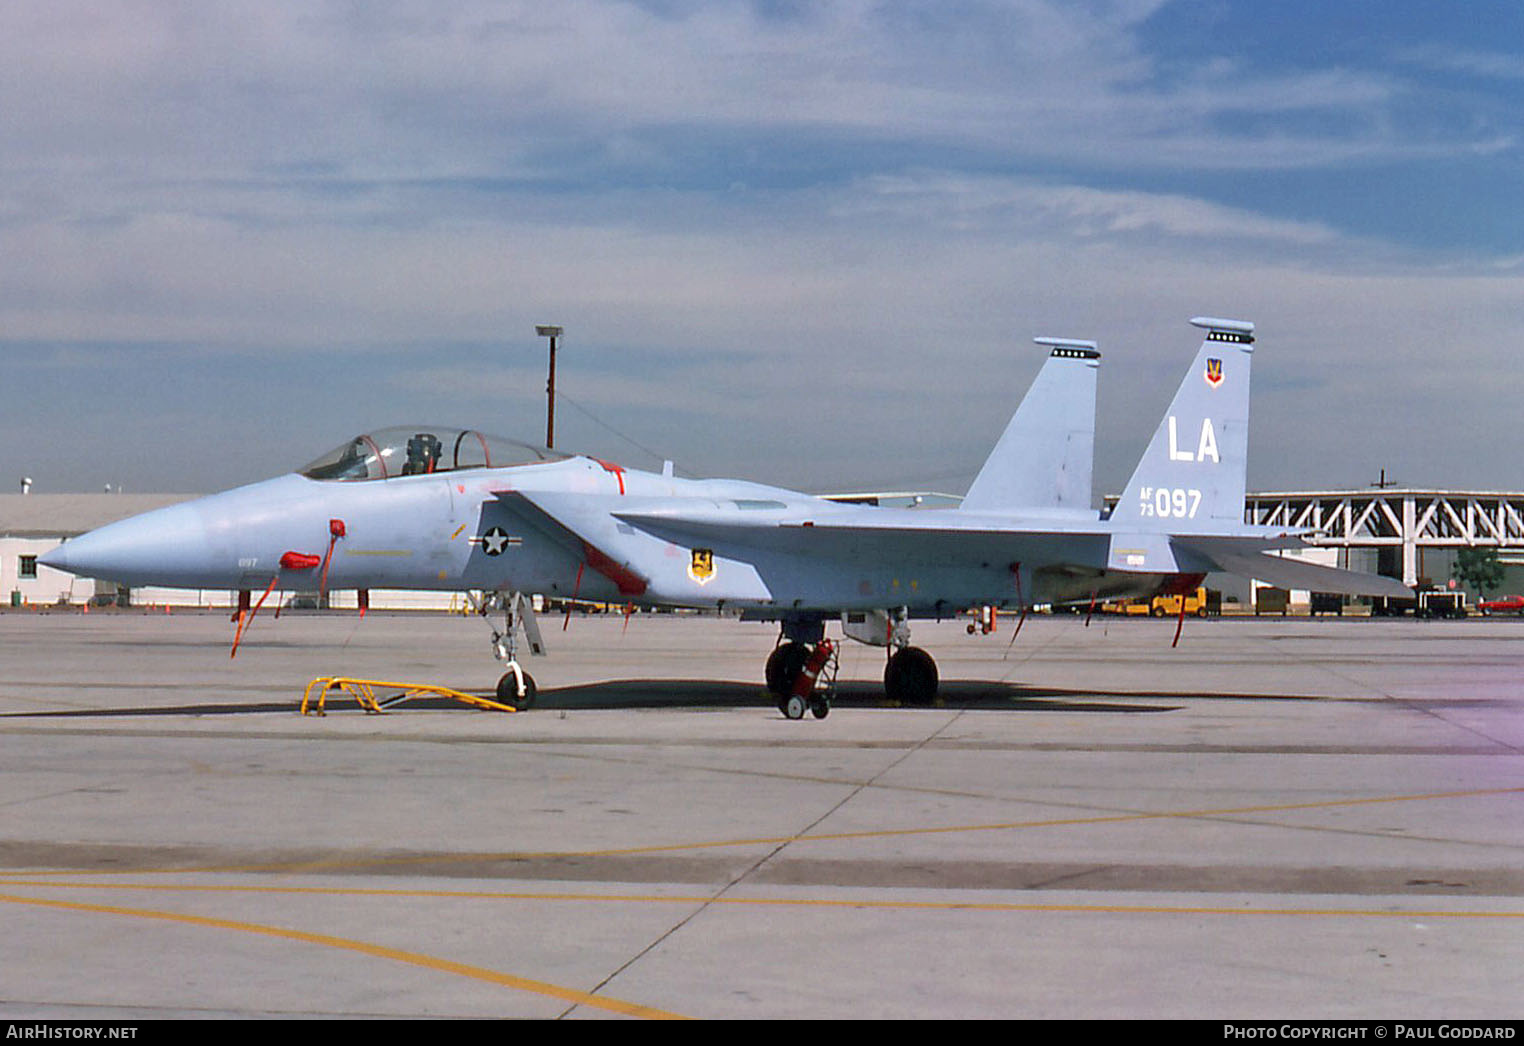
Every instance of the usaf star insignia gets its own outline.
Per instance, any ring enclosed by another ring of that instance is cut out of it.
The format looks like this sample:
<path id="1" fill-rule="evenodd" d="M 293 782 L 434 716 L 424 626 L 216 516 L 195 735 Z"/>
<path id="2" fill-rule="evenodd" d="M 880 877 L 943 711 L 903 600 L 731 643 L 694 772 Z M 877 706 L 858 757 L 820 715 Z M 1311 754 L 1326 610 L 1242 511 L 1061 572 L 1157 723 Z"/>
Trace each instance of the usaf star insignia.
<path id="1" fill-rule="evenodd" d="M 479 540 L 484 553 L 489 556 L 496 556 L 501 554 L 505 548 L 521 544 L 522 539 L 508 534 L 502 527 L 494 526 L 484 533 Z"/>

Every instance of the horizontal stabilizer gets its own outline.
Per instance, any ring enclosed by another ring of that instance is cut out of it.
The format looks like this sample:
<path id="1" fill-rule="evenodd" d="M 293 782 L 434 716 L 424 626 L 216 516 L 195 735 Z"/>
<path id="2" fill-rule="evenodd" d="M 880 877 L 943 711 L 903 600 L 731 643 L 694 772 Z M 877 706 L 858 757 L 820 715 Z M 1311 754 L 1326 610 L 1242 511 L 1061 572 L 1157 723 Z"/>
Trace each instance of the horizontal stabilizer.
<path id="1" fill-rule="evenodd" d="M 1264 582 L 1280 588 L 1351 595 L 1412 598 L 1412 590 L 1394 578 L 1330 567 L 1229 545 L 1226 541 L 1194 540 L 1183 542 L 1177 539 L 1175 545 L 1198 554 L 1222 571 Z"/>

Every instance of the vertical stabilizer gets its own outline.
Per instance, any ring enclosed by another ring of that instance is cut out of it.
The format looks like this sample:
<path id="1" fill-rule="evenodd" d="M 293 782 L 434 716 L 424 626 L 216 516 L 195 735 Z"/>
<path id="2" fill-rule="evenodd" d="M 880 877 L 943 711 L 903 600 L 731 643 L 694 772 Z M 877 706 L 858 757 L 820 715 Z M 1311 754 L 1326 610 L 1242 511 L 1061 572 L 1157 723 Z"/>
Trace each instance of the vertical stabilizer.
<path id="1" fill-rule="evenodd" d="M 1189 322 L 1209 332 L 1111 516 L 1112 522 L 1142 530 L 1160 530 L 1174 533 L 1219 530 L 1243 525 L 1245 500 L 1250 377 L 1254 324 L 1244 321 L 1197 317 Z"/>
<path id="2" fill-rule="evenodd" d="M 1091 511 L 1097 372 L 1100 355 L 1093 341 L 1037 337 L 1036 343 L 1052 348 L 1049 356 L 967 493 L 961 507 L 968 511 L 1007 512 L 1021 510 Z"/>

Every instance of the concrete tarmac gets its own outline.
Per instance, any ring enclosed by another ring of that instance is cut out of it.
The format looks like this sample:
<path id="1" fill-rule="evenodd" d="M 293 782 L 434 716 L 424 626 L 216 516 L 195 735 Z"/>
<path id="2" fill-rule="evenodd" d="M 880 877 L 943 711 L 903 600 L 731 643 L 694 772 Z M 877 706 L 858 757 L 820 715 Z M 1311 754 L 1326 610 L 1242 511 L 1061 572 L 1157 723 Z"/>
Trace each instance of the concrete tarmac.
<path id="1" fill-rule="evenodd" d="M 758 684 L 775 630 L 721 619 L 666 617 L 544 619 L 552 656 L 531 663 L 542 693 L 535 711 L 505 715 L 431 703 L 376 717 L 342 705 L 320 719 L 294 712 L 311 678 L 334 674 L 440 683 L 487 693 L 498 675 L 483 622 L 435 615 L 260 615 L 234 660 L 225 614 L 0 613 L 0 1018 L 130 1020 L 176 1017 L 878 1017 L 1521 1018 L 1524 1008 L 1524 621 L 1192 620 L 1172 650 L 1173 621 L 1033 617 L 1019 635 L 966 636 L 962 623 L 917 624 L 915 641 L 938 657 L 945 695 L 936 708 L 888 708 L 878 692 L 884 652 L 848 644 L 837 705 L 827 720 L 785 721 Z"/>

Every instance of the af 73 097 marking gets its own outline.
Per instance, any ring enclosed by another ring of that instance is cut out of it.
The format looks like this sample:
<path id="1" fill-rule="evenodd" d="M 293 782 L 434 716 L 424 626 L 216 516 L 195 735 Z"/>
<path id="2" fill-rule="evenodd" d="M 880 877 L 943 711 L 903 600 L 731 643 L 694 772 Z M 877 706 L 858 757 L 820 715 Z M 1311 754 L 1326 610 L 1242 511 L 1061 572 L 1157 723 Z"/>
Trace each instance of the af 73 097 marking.
<path id="1" fill-rule="evenodd" d="M 1176 518 L 1193 519 L 1203 499 L 1200 489 L 1154 488 L 1143 487 L 1140 491 L 1140 514 L 1145 517 Z"/>

